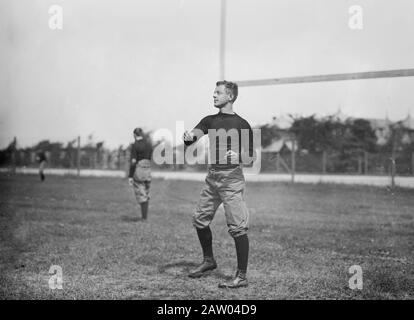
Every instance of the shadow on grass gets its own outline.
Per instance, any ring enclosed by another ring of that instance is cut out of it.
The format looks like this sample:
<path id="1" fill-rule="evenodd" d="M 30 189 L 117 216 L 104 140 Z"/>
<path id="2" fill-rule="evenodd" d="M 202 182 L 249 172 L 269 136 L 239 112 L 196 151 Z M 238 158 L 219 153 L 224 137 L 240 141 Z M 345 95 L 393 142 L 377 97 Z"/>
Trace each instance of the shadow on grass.
<path id="1" fill-rule="evenodd" d="M 145 222 L 147 221 L 139 217 L 133 216 L 127 216 L 125 215 L 120 217 L 121 221 L 126 222 Z"/>
<path id="2" fill-rule="evenodd" d="M 195 262 L 185 260 L 178 261 L 159 266 L 158 269 L 159 273 L 168 273 L 173 274 L 177 277 L 186 277 L 187 279 L 190 269 L 197 267 L 200 264 Z M 218 269 L 207 272 L 201 277 L 212 276 L 218 279 L 222 279 L 229 280 L 233 278 L 233 276 L 224 274 Z"/>

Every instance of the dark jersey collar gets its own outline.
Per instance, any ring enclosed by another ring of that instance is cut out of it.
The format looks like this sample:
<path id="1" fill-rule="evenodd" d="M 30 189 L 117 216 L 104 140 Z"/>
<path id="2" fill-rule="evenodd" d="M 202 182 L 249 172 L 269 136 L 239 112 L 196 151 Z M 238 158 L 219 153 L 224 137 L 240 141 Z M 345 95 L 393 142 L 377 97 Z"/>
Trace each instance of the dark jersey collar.
<path id="1" fill-rule="evenodd" d="M 234 112 L 233 114 L 223 113 L 219 111 L 216 115 L 231 116 L 235 116 L 238 115 Z"/>

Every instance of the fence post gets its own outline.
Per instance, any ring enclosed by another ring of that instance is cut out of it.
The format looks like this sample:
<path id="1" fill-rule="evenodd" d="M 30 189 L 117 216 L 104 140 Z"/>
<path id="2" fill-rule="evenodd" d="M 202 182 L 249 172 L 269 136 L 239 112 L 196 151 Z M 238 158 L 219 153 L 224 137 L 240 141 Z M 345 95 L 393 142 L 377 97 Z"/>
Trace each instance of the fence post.
<path id="1" fill-rule="evenodd" d="M 81 153 L 80 140 L 80 136 L 78 136 L 77 139 L 77 175 L 79 178 L 80 174 L 80 165 Z"/>
<path id="2" fill-rule="evenodd" d="M 117 169 L 119 170 L 121 167 L 121 147 L 118 148 L 117 157 Z"/>
<path id="3" fill-rule="evenodd" d="M 96 169 L 97 165 L 98 151 L 96 150 L 95 149 L 93 153 L 93 157 L 92 168 L 95 169 Z"/>
<path id="4" fill-rule="evenodd" d="M 17 139 L 18 138 L 14 137 L 13 142 L 13 146 L 11 154 L 12 169 L 12 173 L 15 174 L 16 172 L 16 157 L 17 143 Z"/>
<path id="5" fill-rule="evenodd" d="M 326 174 L 327 159 L 327 155 L 326 150 L 323 150 L 322 157 L 322 173 L 325 174 Z"/>
<path id="6" fill-rule="evenodd" d="M 362 160 L 361 156 L 358 156 L 358 174 L 361 175 L 362 173 Z"/>
<path id="7" fill-rule="evenodd" d="M 279 151 L 276 155 L 276 170 L 278 174 L 280 171 L 280 156 Z"/>
<path id="8" fill-rule="evenodd" d="M 124 171 L 126 175 L 125 175 L 127 178 L 129 171 L 129 166 L 130 152 L 130 148 L 128 148 L 125 150 L 124 167 Z"/>
<path id="9" fill-rule="evenodd" d="M 290 141 L 292 142 L 292 146 L 291 155 L 292 155 L 291 162 L 291 182 L 294 183 L 295 173 L 296 162 L 295 155 L 295 140 L 293 139 Z"/>
<path id="10" fill-rule="evenodd" d="M 364 174 L 367 175 L 368 173 L 368 152 L 366 151 L 364 151 Z"/>
<path id="11" fill-rule="evenodd" d="M 414 152 L 412 152 L 411 157 L 411 173 L 414 177 Z"/>
<path id="12" fill-rule="evenodd" d="M 391 157 L 390 159 L 391 163 L 390 173 L 391 175 L 391 189 L 393 190 L 395 187 L 395 177 L 396 169 L 395 171 L 396 167 L 395 169 L 396 162 L 395 164 L 395 159 Z"/>

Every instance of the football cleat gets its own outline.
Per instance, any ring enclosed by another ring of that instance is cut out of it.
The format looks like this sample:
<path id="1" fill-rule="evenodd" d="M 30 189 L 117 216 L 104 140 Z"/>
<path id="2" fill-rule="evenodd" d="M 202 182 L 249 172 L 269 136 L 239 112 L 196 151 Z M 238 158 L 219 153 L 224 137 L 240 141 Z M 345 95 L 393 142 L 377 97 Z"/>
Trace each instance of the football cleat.
<path id="1" fill-rule="evenodd" d="M 245 272 L 242 272 L 238 270 L 236 273 L 236 276 L 232 280 L 227 282 L 221 283 L 217 286 L 220 288 L 227 288 L 234 289 L 243 287 L 247 287 L 248 285 L 247 277 Z"/>
<path id="2" fill-rule="evenodd" d="M 213 270 L 217 268 L 217 265 L 214 259 L 215 258 L 204 258 L 204 260 L 202 264 L 190 272 L 188 276 L 192 278 L 198 278 L 206 274 L 207 271 L 209 271 Z"/>

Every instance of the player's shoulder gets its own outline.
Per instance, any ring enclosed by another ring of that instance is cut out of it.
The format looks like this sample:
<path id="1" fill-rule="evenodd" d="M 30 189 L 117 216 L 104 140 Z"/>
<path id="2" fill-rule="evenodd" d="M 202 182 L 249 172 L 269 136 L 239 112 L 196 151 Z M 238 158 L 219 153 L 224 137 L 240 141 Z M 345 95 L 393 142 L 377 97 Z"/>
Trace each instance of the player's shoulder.
<path id="1" fill-rule="evenodd" d="M 205 124 L 210 124 L 214 119 L 216 115 L 214 114 L 209 114 L 211 115 L 207 115 L 201 119 L 200 123 Z"/>
<path id="2" fill-rule="evenodd" d="M 237 113 L 235 113 L 239 120 L 243 128 L 244 127 L 251 127 L 248 121 Z"/>
<path id="3" fill-rule="evenodd" d="M 147 147 L 150 148 L 154 147 L 153 146 L 153 144 L 151 140 L 150 139 L 146 139 L 146 143 L 145 141 Z"/>
<path id="4" fill-rule="evenodd" d="M 208 121 L 213 119 L 218 115 L 216 114 L 208 114 L 210 115 L 206 115 L 203 119 L 202 117 L 202 120 L 206 120 Z"/>
<path id="5" fill-rule="evenodd" d="M 134 151 L 136 149 L 136 145 L 135 141 L 131 143 L 130 143 L 129 147 L 131 151 Z"/>
<path id="6" fill-rule="evenodd" d="M 142 139 L 140 140 L 135 140 L 132 144 L 132 148 L 135 149 L 139 148 L 143 143 Z"/>

